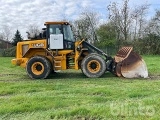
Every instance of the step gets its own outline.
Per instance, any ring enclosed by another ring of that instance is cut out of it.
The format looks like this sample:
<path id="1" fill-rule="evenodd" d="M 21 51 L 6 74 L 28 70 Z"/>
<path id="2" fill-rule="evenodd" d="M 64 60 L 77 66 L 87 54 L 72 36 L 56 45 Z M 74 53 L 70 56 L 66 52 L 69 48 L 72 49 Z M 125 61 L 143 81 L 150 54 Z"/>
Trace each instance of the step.
<path id="1" fill-rule="evenodd" d="M 58 67 L 62 67 L 60 66 L 54 66 L 57 68 Z"/>
<path id="2" fill-rule="evenodd" d="M 62 59 L 64 57 L 62 56 L 55 56 L 54 59 Z"/>
<path id="3" fill-rule="evenodd" d="M 61 63 L 61 61 L 54 61 L 54 63 Z"/>

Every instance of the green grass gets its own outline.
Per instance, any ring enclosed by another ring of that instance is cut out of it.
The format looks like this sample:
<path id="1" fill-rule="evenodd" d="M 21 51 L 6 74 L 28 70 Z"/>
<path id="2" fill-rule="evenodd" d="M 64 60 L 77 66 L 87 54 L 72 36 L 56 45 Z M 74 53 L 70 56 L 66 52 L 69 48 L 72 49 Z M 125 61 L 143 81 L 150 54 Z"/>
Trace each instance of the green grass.
<path id="1" fill-rule="evenodd" d="M 158 56 L 153 56 L 149 55 L 151 56 L 145 56 L 143 57 L 146 62 L 149 72 L 150 75 L 159 76 L 160 76 L 160 64 L 159 66 L 160 62 L 160 56 L 156 55 Z"/>
<path id="2" fill-rule="evenodd" d="M 146 79 L 131 79 L 119 78 L 109 73 L 106 74 L 100 78 L 87 78 L 79 71 L 69 70 L 58 73 L 51 75 L 48 79 L 42 80 L 33 80 L 29 78 L 26 74 L 25 69 L 15 66 L 11 65 L 10 60 L 13 58 L 7 58 L 1 57 L 0 60 L 1 67 L 0 68 L 0 119 L 5 120 L 48 120 L 52 119 L 71 120 L 98 120 L 105 119 L 103 120 L 113 119 L 113 120 L 117 119 L 138 120 L 136 119 L 159 120 L 160 118 L 160 79 L 160 56 L 144 56 L 149 72 L 150 78 Z"/>

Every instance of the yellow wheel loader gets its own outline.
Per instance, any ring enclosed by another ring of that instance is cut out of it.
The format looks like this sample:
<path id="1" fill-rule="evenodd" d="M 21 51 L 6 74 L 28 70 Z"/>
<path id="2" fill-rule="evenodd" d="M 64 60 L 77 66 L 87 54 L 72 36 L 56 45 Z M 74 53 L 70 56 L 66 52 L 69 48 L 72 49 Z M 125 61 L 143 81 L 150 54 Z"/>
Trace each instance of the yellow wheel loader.
<path id="1" fill-rule="evenodd" d="M 17 43 L 16 54 L 16 58 L 11 60 L 12 64 L 21 66 L 25 68 L 27 73 L 31 79 L 42 79 L 46 78 L 54 71 L 64 70 L 69 69 L 73 69 L 77 70 L 81 69 L 84 74 L 88 77 L 100 77 L 107 71 L 109 71 L 116 75 L 120 77 L 130 78 L 141 77 L 145 78 L 148 77 L 148 73 L 146 65 L 143 59 L 138 54 L 134 52 L 132 47 L 124 47 L 118 51 L 117 55 L 113 58 L 109 56 L 105 53 L 99 49 L 85 41 L 84 39 L 82 40 L 75 41 L 71 28 L 71 25 L 67 22 L 46 22 L 45 25 L 47 27 L 42 30 L 44 31 L 37 36 L 30 35 L 28 32 L 28 37 L 31 40 L 27 40 Z"/>

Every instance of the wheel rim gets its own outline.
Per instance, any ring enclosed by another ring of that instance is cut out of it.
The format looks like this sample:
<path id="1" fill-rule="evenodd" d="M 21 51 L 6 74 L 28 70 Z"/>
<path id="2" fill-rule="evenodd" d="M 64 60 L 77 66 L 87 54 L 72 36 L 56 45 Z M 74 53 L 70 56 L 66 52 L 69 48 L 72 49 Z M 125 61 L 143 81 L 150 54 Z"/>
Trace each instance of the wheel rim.
<path id="1" fill-rule="evenodd" d="M 89 61 L 89 63 L 87 65 L 88 70 L 92 73 L 95 73 L 99 71 L 101 67 L 100 63 L 96 60 L 93 60 Z"/>
<path id="2" fill-rule="evenodd" d="M 32 71 L 35 75 L 39 75 L 43 73 L 44 71 L 44 65 L 40 62 L 37 62 L 33 63 L 31 67 Z"/>

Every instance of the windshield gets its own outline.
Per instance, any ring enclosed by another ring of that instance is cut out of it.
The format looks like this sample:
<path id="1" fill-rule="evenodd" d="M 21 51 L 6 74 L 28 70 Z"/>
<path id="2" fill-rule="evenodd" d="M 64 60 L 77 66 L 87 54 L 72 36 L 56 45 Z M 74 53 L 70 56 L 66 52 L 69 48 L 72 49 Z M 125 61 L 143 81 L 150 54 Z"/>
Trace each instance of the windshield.
<path id="1" fill-rule="evenodd" d="M 64 39 L 69 41 L 73 41 L 74 42 L 75 41 L 73 35 L 70 25 L 63 25 Z"/>
<path id="2" fill-rule="evenodd" d="M 50 25 L 49 30 L 49 34 L 62 34 L 61 27 L 61 25 Z"/>

